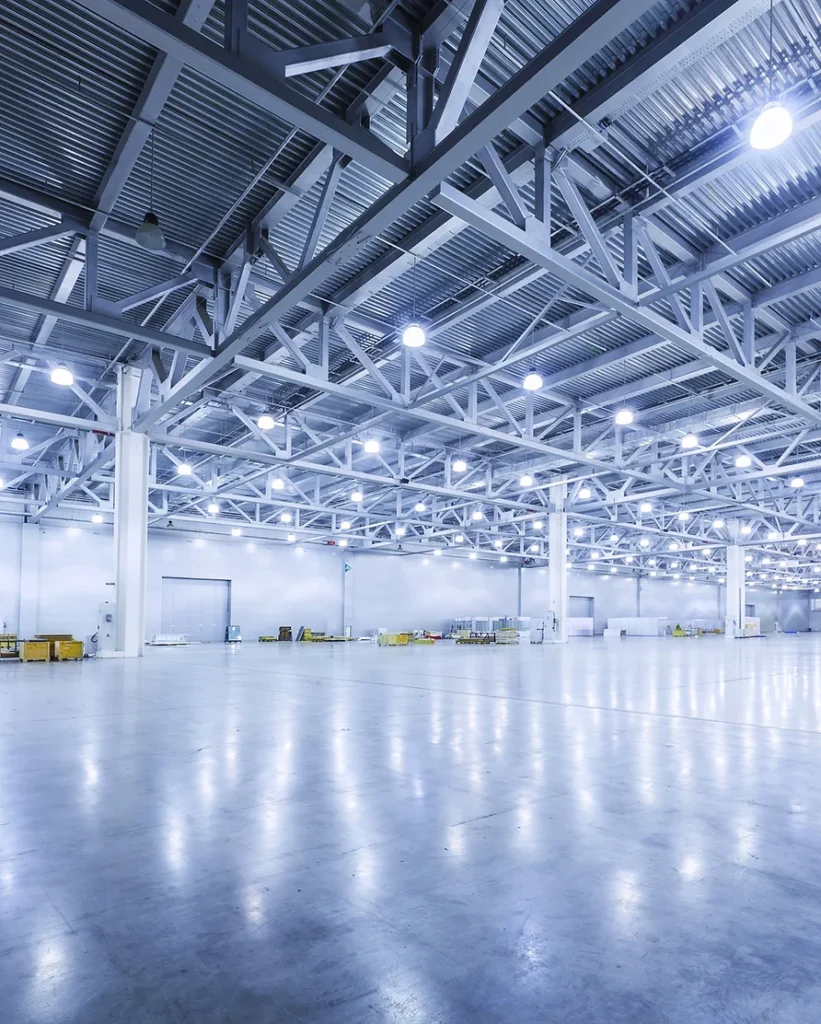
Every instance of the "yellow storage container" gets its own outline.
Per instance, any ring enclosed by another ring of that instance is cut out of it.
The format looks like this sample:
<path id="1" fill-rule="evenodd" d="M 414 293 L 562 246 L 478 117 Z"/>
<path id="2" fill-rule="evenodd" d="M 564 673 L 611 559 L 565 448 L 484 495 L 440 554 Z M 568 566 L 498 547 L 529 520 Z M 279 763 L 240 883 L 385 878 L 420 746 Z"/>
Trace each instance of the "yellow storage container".
<path id="1" fill-rule="evenodd" d="M 409 639 L 409 634 L 405 633 L 384 633 L 377 636 L 379 646 L 403 646 L 408 645 Z"/>
<path id="2" fill-rule="evenodd" d="M 31 662 L 35 661 L 48 662 L 50 653 L 48 640 L 26 640 L 19 643 L 19 656 L 21 661 L 26 662 Z"/>
<path id="3" fill-rule="evenodd" d="M 83 641 L 72 639 L 70 640 L 59 640 L 53 642 L 54 653 L 53 656 L 56 661 L 82 660 L 84 655 L 84 648 Z"/>

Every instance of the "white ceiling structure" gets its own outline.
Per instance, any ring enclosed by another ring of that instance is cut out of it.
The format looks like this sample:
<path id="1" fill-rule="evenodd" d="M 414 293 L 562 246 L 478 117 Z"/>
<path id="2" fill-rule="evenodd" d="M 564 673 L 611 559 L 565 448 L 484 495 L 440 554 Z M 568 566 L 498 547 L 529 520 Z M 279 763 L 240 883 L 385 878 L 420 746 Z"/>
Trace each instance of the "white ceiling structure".
<path id="1" fill-rule="evenodd" d="M 6 0 L 0 11 L 3 45 L 0 82 L 0 512 L 38 521 L 112 520 L 116 374 L 122 364 L 141 368 L 143 384 L 138 426 L 151 440 L 149 524 L 299 542 L 426 554 L 447 549 L 511 564 L 542 564 L 550 484 L 567 481 L 572 564 L 601 571 L 718 579 L 732 532 L 747 546 L 750 578 L 766 586 L 809 586 L 821 572 L 821 13 L 814 0 L 555 0 L 289 0 Z M 765 102 L 776 97 L 792 112 L 793 134 L 775 150 L 752 149 L 749 130 Z M 147 250 L 141 225 L 148 210 L 157 215 L 164 248 Z M 403 329 L 415 322 L 425 330 L 423 347 L 402 345 Z M 51 381 L 58 365 L 71 370 L 70 386 Z"/>

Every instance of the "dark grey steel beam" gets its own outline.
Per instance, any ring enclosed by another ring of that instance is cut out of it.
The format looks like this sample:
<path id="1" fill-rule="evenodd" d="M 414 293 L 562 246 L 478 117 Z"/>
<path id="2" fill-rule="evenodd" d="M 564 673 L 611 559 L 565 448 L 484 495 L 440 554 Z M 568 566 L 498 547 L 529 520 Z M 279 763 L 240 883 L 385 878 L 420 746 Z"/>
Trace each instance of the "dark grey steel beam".
<path id="1" fill-rule="evenodd" d="M 0 288 L 0 305 L 10 306 L 40 315 L 68 321 L 96 331 L 121 337 L 131 338 L 149 345 L 168 348 L 203 357 L 210 356 L 210 350 L 205 346 L 194 341 L 149 328 L 108 315 L 25 293 L 15 289 Z"/>
<path id="2" fill-rule="evenodd" d="M 401 182 L 407 175 L 406 160 L 363 129 L 348 124 L 339 117 L 316 103 L 253 60 L 227 51 L 144 0 L 76 0 L 77 3 L 159 50 L 168 54 L 230 91 L 347 154 L 390 182 Z"/>

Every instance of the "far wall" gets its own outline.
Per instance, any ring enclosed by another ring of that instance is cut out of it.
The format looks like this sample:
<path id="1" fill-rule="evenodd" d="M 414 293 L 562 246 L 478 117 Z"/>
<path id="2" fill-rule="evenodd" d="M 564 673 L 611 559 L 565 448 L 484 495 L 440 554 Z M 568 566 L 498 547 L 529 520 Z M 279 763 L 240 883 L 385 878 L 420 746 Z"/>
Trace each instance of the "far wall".
<path id="1" fill-rule="evenodd" d="M 499 563 L 464 558 L 357 553 L 337 547 L 295 546 L 246 538 L 197 537 L 165 530 L 149 532 L 146 630 L 149 635 L 161 630 L 162 576 L 183 576 L 232 580 L 232 620 L 240 625 L 247 639 L 274 632 L 279 625 L 306 625 L 336 633 L 349 624 L 354 634 L 410 628 L 445 629 L 459 616 L 521 615 L 543 618 L 547 608 L 547 569 L 510 567 Z M 81 638 L 96 629 L 99 604 L 113 594 L 113 535 L 109 527 L 44 527 L 0 520 L 0 622 L 3 630 L 21 633 L 70 631 Z M 595 631 L 602 632 L 608 618 L 655 614 L 686 625 L 701 619 L 724 623 L 723 589 L 720 585 L 621 576 L 582 571 L 570 573 L 570 595 L 593 598 Z M 809 594 L 801 591 L 778 595 L 769 590 L 748 588 L 747 603 L 754 606 L 765 632 L 774 630 L 777 619 L 784 629 L 809 629 Z"/>

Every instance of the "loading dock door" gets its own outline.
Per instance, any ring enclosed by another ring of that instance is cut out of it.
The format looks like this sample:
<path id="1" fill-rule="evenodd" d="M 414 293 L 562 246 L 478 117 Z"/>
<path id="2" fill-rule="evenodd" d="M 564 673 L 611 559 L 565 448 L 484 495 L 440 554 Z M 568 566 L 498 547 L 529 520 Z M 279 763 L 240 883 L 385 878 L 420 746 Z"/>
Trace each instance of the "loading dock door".
<path id="1" fill-rule="evenodd" d="M 220 642 L 225 640 L 225 631 L 230 619 L 230 580 L 196 578 L 162 577 L 161 632 L 167 634 L 186 634 L 191 641 L 206 642 Z"/>
<path id="2" fill-rule="evenodd" d="M 590 618 L 594 616 L 594 597 L 569 596 L 569 617 Z"/>

